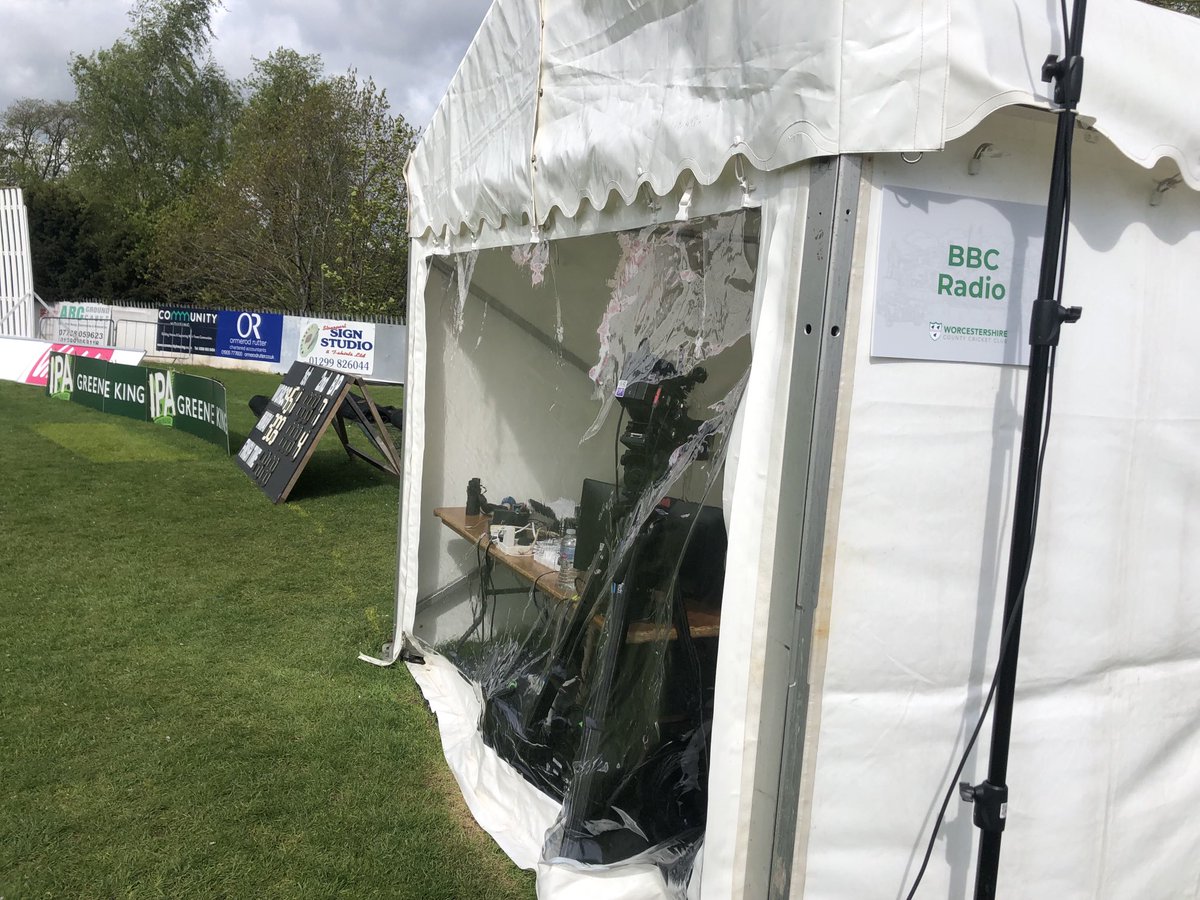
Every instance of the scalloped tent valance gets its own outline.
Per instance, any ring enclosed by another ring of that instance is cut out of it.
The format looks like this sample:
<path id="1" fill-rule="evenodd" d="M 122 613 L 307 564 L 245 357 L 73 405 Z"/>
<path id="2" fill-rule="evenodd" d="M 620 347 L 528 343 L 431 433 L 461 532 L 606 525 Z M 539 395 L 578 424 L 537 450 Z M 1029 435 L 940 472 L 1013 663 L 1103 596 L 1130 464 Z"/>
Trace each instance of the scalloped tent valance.
<path id="1" fill-rule="evenodd" d="M 712 183 L 735 154 L 762 170 L 775 170 L 819 155 L 939 149 L 1001 107 L 1018 104 L 1050 107 L 1048 89 L 1039 78 L 1043 59 L 1063 46 L 1056 5 L 1040 0 L 758 0 L 570 0 L 543 5 L 536 0 L 495 0 L 408 165 L 411 235 L 452 234 L 521 223 L 543 225 L 555 208 L 572 217 L 584 200 L 603 208 L 613 191 L 630 203 L 643 183 L 664 195 L 687 170 L 702 184 Z M 1091 0 L 1086 28 L 1084 93 L 1078 109 L 1128 157 L 1147 169 L 1164 157 L 1174 160 L 1188 186 L 1200 189 L 1200 71 L 1200 21 L 1130 0 Z"/>

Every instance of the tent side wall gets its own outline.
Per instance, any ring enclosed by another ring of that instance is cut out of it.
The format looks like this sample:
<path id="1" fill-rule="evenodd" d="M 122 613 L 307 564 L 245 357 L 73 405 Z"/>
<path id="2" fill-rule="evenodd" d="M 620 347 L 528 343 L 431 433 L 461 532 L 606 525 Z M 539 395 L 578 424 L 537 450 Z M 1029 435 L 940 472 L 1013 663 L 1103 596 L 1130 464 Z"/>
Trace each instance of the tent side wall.
<path id="1" fill-rule="evenodd" d="M 1200 610 L 1186 601 L 1200 594 L 1200 565 L 1195 554 L 1200 471 L 1194 449 L 1200 442 L 1200 354 L 1193 352 L 1200 311 L 1192 301 L 1200 274 L 1200 196 L 1183 187 L 1150 204 L 1163 173 L 1137 169 L 1100 136 L 1084 134 L 1076 143 L 1072 216 L 1064 303 L 1084 306 L 1083 321 L 1065 331 L 1058 360 L 1052 428 L 1035 558 L 1029 584 L 1009 779 L 1011 792 L 1000 883 L 1015 897 L 1172 896 L 1200 875 L 1192 849 L 1200 838 L 1193 815 L 1200 787 L 1189 766 L 1200 750 L 1193 723 L 1200 718 L 1200 701 L 1190 689 L 1200 670 Z M 790 891 L 775 884 L 772 896 L 855 898 L 899 891 L 915 874 L 940 799 L 976 718 L 995 663 L 1008 547 L 1008 527 L 1025 377 L 1016 367 L 874 357 L 882 249 L 891 239 L 881 216 L 888 189 L 897 187 L 1044 206 L 1053 134 L 1047 117 L 1015 111 L 994 116 L 941 153 L 907 166 L 897 157 L 878 157 L 870 176 L 868 228 L 856 251 L 862 289 L 850 298 L 860 323 L 844 365 L 841 429 L 846 443 L 833 463 L 835 479 L 811 666 L 806 742 L 788 724 L 786 754 L 803 754 L 801 783 L 789 786 L 799 823 L 792 852 Z M 967 808 L 954 801 L 925 881 L 929 892 L 964 897 L 970 890 L 976 835 Z M 987 761 L 987 728 L 963 778 L 981 781 Z M 968 175 L 968 161 L 985 142 L 1004 155 L 985 158 L 978 175 Z"/>
<path id="2" fill-rule="evenodd" d="M 784 710 L 799 699 L 802 686 L 788 678 L 796 659 L 808 661 L 809 642 L 793 640 L 798 594 L 820 570 L 822 510 L 828 470 L 828 446 L 821 433 L 837 392 L 849 266 L 860 186 L 859 160 L 834 158 L 806 163 L 763 177 L 765 233 L 754 364 L 741 424 L 732 507 L 729 570 L 719 663 L 708 820 L 702 886 L 704 895 L 767 896 L 780 780 L 784 767 Z"/>
<path id="3" fill-rule="evenodd" d="M 726 588 L 742 598 L 724 616 L 703 882 L 705 892 L 779 896 L 861 896 L 877 883 L 901 883 L 919 860 L 927 811 L 978 708 L 980 689 L 994 656 L 1023 371 L 1012 367 L 889 360 L 870 356 L 884 187 L 899 186 L 1042 205 L 1051 138 L 1042 114 L 1014 111 L 993 115 L 975 131 L 912 167 L 891 156 L 867 162 L 850 267 L 849 303 L 841 338 L 852 349 L 818 389 L 821 354 L 805 344 L 805 325 L 818 322 L 814 339 L 828 342 L 829 273 L 822 258 L 805 259 L 813 218 L 845 207 L 816 191 L 813 178 L 829 161 L 752 175 L 763 211 L 763 254 L 755 303 L 754 364 L 731 453 L 725 505 L 731 526 L 730 565 L 743 574 Z M 1056 429 L 1074 417 L 1134 433 L 1127 393 L 1103 384 L 1104 397 L 1122 398 L 1116 407 L 1073 412 L 1068 398 L 1094 396 L 1084 378 L 1069 387 L 1071 368 L 1092 368 L 1138 380 L 1134 335 L 1147 334 L 1143 308 L 1183 294 L 1196 269 L 1195 195 L 1182 188 L 1149 205 L 1163 172 L 1136 169 L 1101 137 L 1086 134 L 1078 143 L 1076 214 L 1067 274 L 1086 317 L 1065 339 Z M 479 381 L 447 355 L 445 305 L 457 291 L 436 264 L 419 274 L 423 298 L 420 361 L 432 364 L 422 403 L 440 407 L 469 388 L 479 398 Z M 461 502 L 465 470 L 422 481 L 412 533 L 436 539 L 440 526 L 428 516 L 430 505 Z M 929 876 L 964 894 L 975 834 L 961 815 L 948 828 L 950 862 Z M 874 866 L 850 865 L 840 847 L 864 840 L 863 821 L 879 821 L 879 790 L 897 793 L 886 804 L 890 831 L 878 825 L 865 838 L 881 850 Z M 813 444 L 832 440 L 815 407 L 841 402 L 835 452 L 828 468 L 811 479 Z M 1061 868 L 1011 839 L 1005 865 L 1042 866 L 1037 889 L 1064 883 Z M 484 318 L 487 290 L 466 299 L 463 334 L 514 327 L 503 317 Z M 1114 431 L 1088 450 L 1105 465 L 1134 465 L 1132 452 Z M 805 493 L 826 477 L 833 492 L 823 544 Z M 455 574 L 425 557 L 422 549 L 421 595 Z M 1080 749 L 1040 723 L 1027 734 L 1078 758 Z M 1043 546 L 1062 543 L 1078 529 L 1075 521 L 1044 525 Z M 1197 374 L 1175 349 L 1164 348 L 1178 382 L 1195 383 Z M 1081 838 L 1073 861 L 1095 872 L 1113 864 L 1086 849 Z M 733 181 L 707 203 L 713 210 L 737 205 L 740 187 Z M 1048 478 L 1067 488 L 1078 476 L 1052 454 Z M 994 145 L 978 176 L 968 175 L 968 160 L 984 142 Z M 598 212 L 557 225 L 565 231 L 597 228 Z M 1082 517 L 1112 523 L 1119 510 L 1099 506 Z M 1047 813 L 1034 809 L 1027 840 L 1034 845 Z M 902 733 L 917 748 L 896 755 L 890 735 Z M 1085 609 L 1080 589 L 1068 583 L 1061 594 Z M 1128 664 L 1137 668 L 1154 654 L 1149 642 Z M 1068 609 L 1054 614 L 1058 627 L 1079 617 Z M 656 204 L 670 213 L 684 188 Z M 636 209 L 622 206 L 619 221 L 636 223 Z M 1103 325 L 1102 341 L 1090 344 L 1087 328 Z M 807 699 L 803 724 L 796 721 L 796 698 Z M 821 607 L 802 603 L 820 585 Z M 1186 486 L 1195 476 L 1181 463 L 1177 475 Z M 1113 285 L 1123 285 L 1124 304 L 1112 297 Z M 1102 594 L 1093 572 L 1086 591 Z M 472 441 L 490 433 L 481 421 Z M 1121 276 L 1132 260 L 1140 274 Z"/>
<path id="4" fill-rule="evenodd" d="M 577 444 L 601 407 L 593 397 L 594 387 L 577 356 L 568 350 L 560 355 L 551 334 L 535 332 L 553 317 L 555 298 L 551 285 L 531 286 L 529 271 L 500 266 L 509 256 L 503 249 L 479 252 L 475 268 L 461 285 L 439 258 L 433 266 L 425 296 L 425 346 L 429 364 L 424 385 L 426 408 L 437 413 L 425 415 L 425 460 L 422 482 L 418 593 L 424 598 L 476 571 L 476 551 L 432 515 L 433 508 L 464 506 L 468 480 L 479 476 L 493 504 L 510 495 L 520 500 L 577 498 L 582 476 L 612 479 L 614 422 L 589 441 Z M 429 644 L 438 640 L 436 616 L 427 616 L 415 633 Z M 507 305 L 522 294 L 530 297 L 539 309 L 516 311 Z M 582 300 L 579 286 L 571 284 L 571 297 Z M 594 335 L 595 323 L 578 331 Z M 603 286 L 604 280 L 591 280 L 588 287 Z M 514 270 L 525 285 L 513 283 Z"/>

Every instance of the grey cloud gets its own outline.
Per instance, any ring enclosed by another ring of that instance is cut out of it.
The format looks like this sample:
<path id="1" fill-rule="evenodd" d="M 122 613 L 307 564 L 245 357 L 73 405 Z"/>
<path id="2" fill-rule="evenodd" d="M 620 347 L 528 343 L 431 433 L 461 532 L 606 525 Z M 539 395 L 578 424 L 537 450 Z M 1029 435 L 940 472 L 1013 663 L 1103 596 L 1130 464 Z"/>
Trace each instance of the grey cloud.
<path id="1" fill-rule="evenodd" d="M 48 99 L 66 99 L 73 96 L 73 86 L 69 73 L 71 51 L 87 53 L 109 44 L 118 37 L 127 25 L 126 4 L 120 0 L 4 0 L 3 26 L 0 30 L 0 109 L 6 108 L 13 100 L 22 97 L 38 97 Z"/>
<path id="2" fill-rule="evenodd" d="M 263 58 L 279 46 L 288 46 L 304 53 L 320 53 L 329 72 L 342 72 L 352 66 L 387 90 L 393 107 L 415 125 L 426 124 L 485 13 L 489 0 L 397 0 L 225 0 L 225 8 L 216 16 L 214 55 L 233 78 L 244 78 L 252 67 L 252 58 Z M 111 44 L 127 28 L 130 0 L 3 0 L 5 25 L 0 36 L 0 110 L 20 96 L 68 99 L 73 91 L 68 71 L 71 51 L 86 54 Z"/>

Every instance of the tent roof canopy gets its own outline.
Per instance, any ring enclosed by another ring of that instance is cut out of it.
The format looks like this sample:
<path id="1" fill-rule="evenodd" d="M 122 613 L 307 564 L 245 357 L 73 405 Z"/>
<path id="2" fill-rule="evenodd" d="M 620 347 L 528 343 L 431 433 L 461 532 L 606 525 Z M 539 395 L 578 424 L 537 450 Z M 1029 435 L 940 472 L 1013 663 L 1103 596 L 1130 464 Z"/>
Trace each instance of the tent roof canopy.
<path id="1" fill-rule="evenodd" d="M 1044 0 L 749 0 L 731 5 L 721 0 L 571 0 L 544 5 L 535 0 L 495 0 L 409 163 L 410 233 L 445 237 L 518 224 L 543 225 L 555 208 L 573 217 L 584 201 L 603 209 L 614 191 L 629 204 L 644 183 L 661 196 L 685 173 L 708 185 L 736 155 L 765 172 L 825 154 L 938 150 L 999 108 L 1021 103 L 1050 108 L 1049 87 L 1039 79 L 1043 59 L 1063 46 L 1061 21 Z M 1200 190 L 1200 95 L 1189 87 L 1200 81 L 1200 21 L 1128 0 L 1091 0 L 1084 34 L 1085 78 L 1079 112 L 1135 162 L 1149 169 L 1164 157 L 1174 160 L 1187 184 Z"/>

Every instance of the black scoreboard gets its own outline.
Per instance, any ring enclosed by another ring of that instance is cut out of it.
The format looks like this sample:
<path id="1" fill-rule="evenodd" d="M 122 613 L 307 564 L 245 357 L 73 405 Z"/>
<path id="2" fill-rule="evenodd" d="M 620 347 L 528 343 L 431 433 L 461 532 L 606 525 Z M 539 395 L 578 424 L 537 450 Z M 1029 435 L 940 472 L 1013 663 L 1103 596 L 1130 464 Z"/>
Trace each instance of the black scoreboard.
<path id="1" fill-rule="evenodd" d="M 237 464 L 264 492 L 275 504 L 286 499 L 326 429 L 334 419 L 354 380 L 350 375 L 296 361 L 291 367 L 237 456 Z"/>

